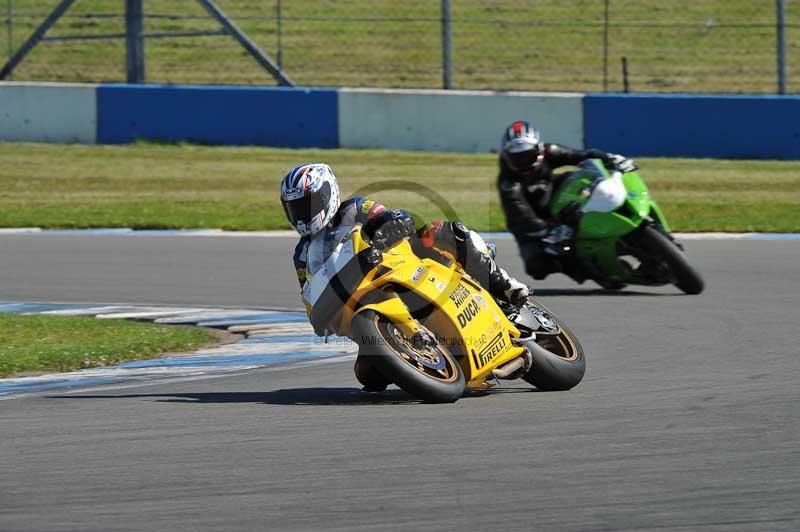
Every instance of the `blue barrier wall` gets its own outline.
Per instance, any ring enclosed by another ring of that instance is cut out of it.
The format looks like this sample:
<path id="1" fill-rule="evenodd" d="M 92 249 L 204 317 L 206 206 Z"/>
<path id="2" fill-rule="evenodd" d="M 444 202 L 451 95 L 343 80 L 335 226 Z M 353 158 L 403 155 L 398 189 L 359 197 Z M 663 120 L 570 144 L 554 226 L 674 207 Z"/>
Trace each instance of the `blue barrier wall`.
<path id="1" fill-rule="evenodd" d="M 800 159 L 800 96 L 729 96 L 589 94 L 584 99 L 584 141 L 586 146 L 633 155 L 648 156 L 672 156 L 725 158 Z"/>
<path id="2" fill-rule="evenodd" d="M 339 146 L 337 92 L 331 89 L 312 89 L 199 86 L 121 85 L 101 85 L 97 90 L 97 142 L 102 143 L 125 143 L 140 139 L 175 142 L 186 141 L 215 144 L 252 145 L 334 148 Z"/>
<path id="3" fill-rule="evenodd" d="M 606 94 L 573 95 L 450 91 L 390 91 L 375 89 L 309 89 L 287 88 L 161 85 L 85 85 L 0 82 L 0 141 L 15 141 L 127 143 L 139 139 L 173 142 L 186 141 L 213 144 L 335 148 L 339 147 L 481 151 L 494 147 L 506 121 L 524 117 L 540 125 L 548 140 L 641 156 L 785 159 L 800 159 L 800 96 L 745 96 Z"/>

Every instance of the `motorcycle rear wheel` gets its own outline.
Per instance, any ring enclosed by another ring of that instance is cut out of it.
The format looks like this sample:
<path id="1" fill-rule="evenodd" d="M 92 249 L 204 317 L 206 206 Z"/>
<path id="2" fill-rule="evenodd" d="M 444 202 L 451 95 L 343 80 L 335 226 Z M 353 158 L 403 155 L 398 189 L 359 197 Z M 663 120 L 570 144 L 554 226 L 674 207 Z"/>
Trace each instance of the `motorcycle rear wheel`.
<path id="1" fill-rule="evenodd" d="M 385 377 L 407 392 L 427 402 L 440 403 L 454 402 L 462 396 L 466 387 L 465 378 L 458 361 L 446 348 L 440 345 L 433 347 L 418 348 L 405 338 L 399 328 L 387 318 L 368 309 L 355 317 L 352 326 L 355 339 L 359 346 L 359 356 L 370 356 L 370 363 Z M 443 366 L 439 369 L 432 368 L 438 364 Z"/>
<path id="2" fill-rule="evenodd" d="M 674 277 L 674 285 L 687 294 L 693 295 L 701 293 L 704 288 L 704 282 L 701 276 L 689 263 L 684 253 L 666 236 L 652 226 L 644 226 L 641 231 L 641 242 L 650 252 L 659 257 L 668 265 L 670 271 Z"/>

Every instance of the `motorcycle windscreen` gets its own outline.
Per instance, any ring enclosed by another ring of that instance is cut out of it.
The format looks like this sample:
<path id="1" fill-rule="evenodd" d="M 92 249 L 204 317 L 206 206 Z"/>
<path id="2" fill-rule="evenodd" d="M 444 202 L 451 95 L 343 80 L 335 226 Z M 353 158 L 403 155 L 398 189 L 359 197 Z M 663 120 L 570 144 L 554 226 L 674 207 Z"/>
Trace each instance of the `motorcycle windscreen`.
<path id="1" fill-rule="evenodd" d="M 584 205 L 582 209 L 585 212 L 611 212 L 622 206 L 625 201 L 627 196 L 627 192 L 620 173 L 616 172 L 611 177 L 598 182 L 591 192 L 591 196 Z"/>

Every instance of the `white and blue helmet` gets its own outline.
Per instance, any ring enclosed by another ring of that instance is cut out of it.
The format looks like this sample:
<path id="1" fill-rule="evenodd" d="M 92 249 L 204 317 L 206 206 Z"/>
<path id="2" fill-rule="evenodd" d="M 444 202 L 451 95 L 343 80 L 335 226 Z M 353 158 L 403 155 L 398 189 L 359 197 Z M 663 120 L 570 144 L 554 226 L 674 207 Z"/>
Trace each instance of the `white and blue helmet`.
<path id="1" fill-rule="evenodd" d="M 322 230 L 334 217 L 340 206 L 340 193 L 336 178 L 332 170 L 328 165 L 320 163 L 304 163 L 293 168 L 283 179 L 281 183 L 281 201 L 288 220 L 297 232 L 303 236 L 310 236 Z"/>

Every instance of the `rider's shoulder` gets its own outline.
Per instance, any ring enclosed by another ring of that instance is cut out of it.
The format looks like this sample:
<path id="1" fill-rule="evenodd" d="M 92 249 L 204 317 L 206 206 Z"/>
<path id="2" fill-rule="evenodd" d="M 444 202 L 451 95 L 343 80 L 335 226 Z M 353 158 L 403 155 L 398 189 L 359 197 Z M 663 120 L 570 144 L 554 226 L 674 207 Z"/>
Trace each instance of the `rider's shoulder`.
<path id="1" fill-rule="evenodd" d="M 386 209 L 380 202 L 363 197 L 354 197 L 341 204 L 343 213 L 349 211 L 361 220 L 361 216 L 373 217 Z"/>
<path id="2" fill-rule="evenodd" d="M 368 212 L 368 210 L 377 203 L 376 202 L 365 197 L 352 197 L 342 203 L 342 207 L 346 207 L 350 206 L 354 207 L 358 209 L 366 208 Z"/>
<path id="3" fill-rule="evenodd" d="M 345 208 L 349 206 L 357 206 L 361 203 L 360 202 L 364 200 L 364 198 L 358 197 L 351 197 L 341 202 L 341 204 L 340 208 Z"/>
<path id="4" fill-rule="evenodd" d="M 308 246 L 310 241 L 309 237 L 305 236 L 302 236 L 296 245 L 294 255 L 295 259 L 301 258 L 307 251 Z"/>
<path id="5" fill-rule="evenodd" d="M 543 155 L 545 159 L 562 156 L 573 153 L 577 150 L 569 146 L 563 144 L 555 143 L 544 143 Z"/>

